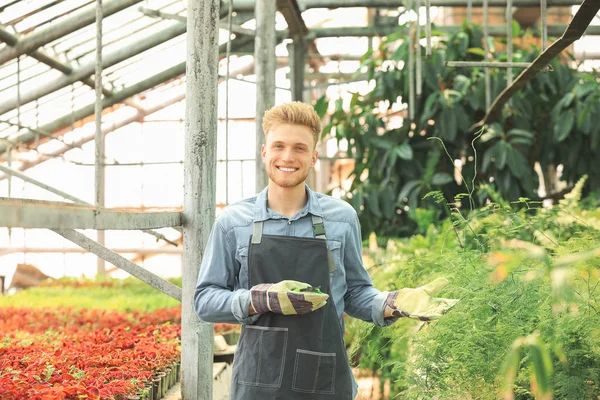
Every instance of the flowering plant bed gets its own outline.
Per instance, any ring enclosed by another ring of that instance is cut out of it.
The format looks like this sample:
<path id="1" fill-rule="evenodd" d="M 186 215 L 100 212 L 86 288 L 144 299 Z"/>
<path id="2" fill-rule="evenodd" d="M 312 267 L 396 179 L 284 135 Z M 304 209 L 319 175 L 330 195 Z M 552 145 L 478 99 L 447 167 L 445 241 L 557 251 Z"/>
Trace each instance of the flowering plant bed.
<path id="1" fill-rule="evenodd" d="M 178 362 L 180 355 L 180 308 L 162 309 L 150 313 L 136 312 L 109 311 L 93 309 L 33 309 L 8 307 L 0 309 L 0 384 L 3 400 L 29 399 L 33 400 L 76 399 L 124 399 L 144 390 L 144 382 L 149 382 L 153 374 Z"/>

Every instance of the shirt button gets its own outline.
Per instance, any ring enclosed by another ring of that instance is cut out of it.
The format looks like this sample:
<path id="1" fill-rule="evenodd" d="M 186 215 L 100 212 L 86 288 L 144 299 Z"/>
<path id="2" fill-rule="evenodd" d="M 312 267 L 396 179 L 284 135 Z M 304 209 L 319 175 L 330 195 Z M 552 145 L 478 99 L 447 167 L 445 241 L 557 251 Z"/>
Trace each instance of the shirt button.
<path id="1" fill-rule="evenodd" d="M 289 219 L 288 224 L 291 225 L 292 221 L 290 220 Z"/>

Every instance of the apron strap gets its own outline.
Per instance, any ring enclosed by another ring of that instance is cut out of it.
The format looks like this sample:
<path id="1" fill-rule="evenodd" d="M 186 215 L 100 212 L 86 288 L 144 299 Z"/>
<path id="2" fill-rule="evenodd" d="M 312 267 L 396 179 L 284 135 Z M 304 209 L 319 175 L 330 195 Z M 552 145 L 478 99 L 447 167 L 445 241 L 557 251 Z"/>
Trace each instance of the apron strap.
<path id="1" fill-rule="evenodd" d="M 253 223 L 253 225 L 252 244 L 260 244 L 262 240 L 263 228 L 263 221 L 257 221 Z"/>
<path id="2" fill-rule="evenodd" d="M 326 240 L 326 235 L 322 217 L 316 216 L 311 214 L 315 238 Z"/>

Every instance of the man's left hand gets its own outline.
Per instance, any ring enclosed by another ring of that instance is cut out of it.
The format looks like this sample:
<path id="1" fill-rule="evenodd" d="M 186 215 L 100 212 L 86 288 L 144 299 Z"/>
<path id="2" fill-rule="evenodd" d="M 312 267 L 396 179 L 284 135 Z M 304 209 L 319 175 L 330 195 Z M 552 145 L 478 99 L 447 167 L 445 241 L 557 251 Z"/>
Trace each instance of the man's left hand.
<path id="1" fill-rule="evenodd" d="M 443 289 L 448 284 L 448 280 L 444 278 L 440 278 L 417 288 L 406 288 L 395 291 L 389 293 L 386 300 L 386 307 L 384 313 L 384 318 L 395 317 L 405 317 L 424 321 L 428 321 L 439 318 L 455 305 L 458 303 L 458 299 L 439 298 L 433 297 Z"/>

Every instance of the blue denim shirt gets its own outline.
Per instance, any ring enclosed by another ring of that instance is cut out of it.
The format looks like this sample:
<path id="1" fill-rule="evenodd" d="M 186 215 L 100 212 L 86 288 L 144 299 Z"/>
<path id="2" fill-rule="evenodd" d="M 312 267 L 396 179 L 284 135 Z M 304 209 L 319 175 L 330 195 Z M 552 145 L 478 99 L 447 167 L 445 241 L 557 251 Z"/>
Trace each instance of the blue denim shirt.
<path id="1" fill-rule="evenodd" d="M 305 237 L 314 237 L 311 215 L 320 216 L 323 220 L 327 238 L 327 244 L 332 253 L 337 268 L 331 277 L 331 295 L 342 327 L 344 327 L 342 316 L 344 312 L 353 317 L 373 323 L 378 326 L 386 326 L 396 321 L 396 318 L 387 319 L 383 317 L 387 292 L 381 292 L 374 288 L 371 280 L 362 263 L 362 242 L 358 218 L 354 209 L 346 202 L 312 191 L 306 186 L 308 201 L 304 208 L 290 219 L 267 208 L 267 187 L 257 196 L 230 205 L 221 212 L 212 229 L 204 254 L 194 297 L 195 312 L 205 321 L 250 324 L 258 320 L 258 315 L 249 316 L 250 294 L 248 284 L 248 248 L 254 221 L 264 221 L 263 234 Z"/>

